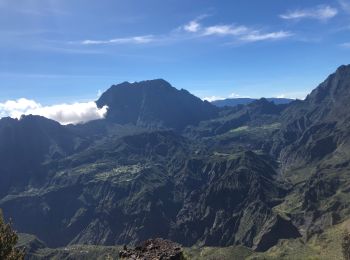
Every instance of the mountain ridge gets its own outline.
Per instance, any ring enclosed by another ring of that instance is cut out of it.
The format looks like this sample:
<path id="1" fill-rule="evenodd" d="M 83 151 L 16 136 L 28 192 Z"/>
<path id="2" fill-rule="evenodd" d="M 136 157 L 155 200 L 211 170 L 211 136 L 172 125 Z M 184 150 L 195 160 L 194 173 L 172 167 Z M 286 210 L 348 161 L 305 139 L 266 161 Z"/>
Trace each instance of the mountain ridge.
<path id="1" fill-rule="evenodd" d="M 259 99 L 257 98 L 225 98 L 227 99 L 220 100 L 216 100 L 211 102 L 211 104 L 214 104 L 215 106 L 222 107 L 228 106 L 230 107 L 240 105 L 247 105 Z M 267 100 L 276 104 L 276 105 L 287 104 L 291 103 L 291 102 L 295 101 L 295 99 L 283 98 L 264 98 Z"/>
<path id="2" fill-rule="evenodd" d="M 342 66 L 315 89 L 305 100 L 279 105 L 264 99 L 233 107 L 218 108 L 191 95 L 187 91 L 177 90 L 165 81 L 160 80 L 137 83 L 123 83 L 110 88 L 97 102 L 99 106 L 109 105 L 111 109 L 106 119 L 75 126 L 62 126 L 55 122 L 34 116 L 25 117 L 20 120 L 0 119 L 0 144 L 10 144 L 0 146 L 0 150 L 6 159 L 0 166 L 0 178 L 4 179 L 0 195 L 0 205 L 7 218 L 11 217 L 19 231 L 34 234 L 47 245 L 53 247 L 77 244 L 99 244 L 103 245 L 134 244 L 152 237 L 161 237 L 174 240 L 187 246 L 220 246 L 243 245 L 257 251 L 265 251 L 278 244 L 281 239 L 295 239 L 300 237 L 305 240 L 350 217 L 350 176 L 350 134 L 349 130 L 350 66 Z M 21 159 L 35 163 L 22 168 L 16 168 Z M 189 115 L 183 112 L 189 107 L 195 107 L 195 113 Z M 14 176 L 21 176 L 21 181 L 7 183 Z M 182 102 L 168 103 L 171 97 Z M 122 118 L 117 118 L 124 111 L 129 113 Z M 136 92 L 128 107 L 128 98 Z M 136 105 L 134 110 L 128 111 L 130 104 Z M 12 154 L 7 153 L 8 147 L 14 150 Z M 24 146 L 27 152 L 21 155 Z"/>

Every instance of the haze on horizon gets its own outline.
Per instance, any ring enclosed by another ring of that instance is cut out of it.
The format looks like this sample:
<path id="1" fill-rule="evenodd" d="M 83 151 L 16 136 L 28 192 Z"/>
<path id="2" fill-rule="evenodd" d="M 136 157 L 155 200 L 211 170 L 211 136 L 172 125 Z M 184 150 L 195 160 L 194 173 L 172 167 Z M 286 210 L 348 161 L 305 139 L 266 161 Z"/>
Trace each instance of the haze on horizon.
<path id="1" fill-rule="evenodd" d="M 201 98 L 210 100 L 231 97 L 282 97 L 302 99 L 339 65 L 348 63 L 350 40 L 346 33 L 350 30 L 350 0 L 318 1 L 286 1 L 270 0 L 266 1 L 248 0 L 243 2 L 202 0 L 185 1 L 153 0 L 146 2 L 105 0 L 102 5 L 100 1 L 38 0 L 24 0 L 20 1 L 0 0 L 0 91 L 0 117 L 6 116 L 19 117 L 22 112 L 38 111 L 42 115 L 50 117 L 50 113 L 64 113 L 74 110 L 79 118 L 102 118 L 106 111 L 97 108 L 94 102 L 102 92 L 111 85 L 125 81 L 138 81 L 163 77 L 178 89 L 183 88 Z M 68 113 L 62 118 L 63 123 L 75 122 Z"/>

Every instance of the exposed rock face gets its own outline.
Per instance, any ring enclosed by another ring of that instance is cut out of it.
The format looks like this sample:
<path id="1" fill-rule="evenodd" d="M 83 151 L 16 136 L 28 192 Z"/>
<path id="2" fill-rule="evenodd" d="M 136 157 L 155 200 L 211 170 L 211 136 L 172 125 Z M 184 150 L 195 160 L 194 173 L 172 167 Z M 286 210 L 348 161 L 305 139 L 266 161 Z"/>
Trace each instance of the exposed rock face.
<path id="1" fill-rule="evenodd" d="M 119 255 L 120 259 L 131 260 L 183 260 L 184 258 L 181 246 L 178 244 L 168 240 L 164 240 L 159 238 L 155 239 L 151 239 L 146 241 L 142 243 L 134 249 L 127 249 L 126 247 L 121 251 Z"/>

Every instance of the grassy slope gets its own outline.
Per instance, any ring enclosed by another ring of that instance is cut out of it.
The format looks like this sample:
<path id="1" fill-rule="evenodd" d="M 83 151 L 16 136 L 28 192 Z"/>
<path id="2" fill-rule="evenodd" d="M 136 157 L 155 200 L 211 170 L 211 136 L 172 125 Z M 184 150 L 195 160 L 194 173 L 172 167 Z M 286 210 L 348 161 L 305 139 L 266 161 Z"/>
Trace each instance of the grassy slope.
<path id="1" fill-rule="evenodd" d="M 283 240 L 266 252 L 262 253 L 256 253 L 247 248 L 239 246 L 235 247 L 219 248 L 210 247 L 196 248 L 185 248 L 185 254 L 188 259 L 199 260 L 199 259 L 218 260 L 234 260 L 238 259 L 257 260 L 280 260 L 278 259 L 293 260 L 342 260 L 341 245 L 342 237 L 344 230 L 350 229 L 350 219 L 326 230 L 323 234 L 313 236 L 310 240 L 305 243 L 302 239 Z"/>

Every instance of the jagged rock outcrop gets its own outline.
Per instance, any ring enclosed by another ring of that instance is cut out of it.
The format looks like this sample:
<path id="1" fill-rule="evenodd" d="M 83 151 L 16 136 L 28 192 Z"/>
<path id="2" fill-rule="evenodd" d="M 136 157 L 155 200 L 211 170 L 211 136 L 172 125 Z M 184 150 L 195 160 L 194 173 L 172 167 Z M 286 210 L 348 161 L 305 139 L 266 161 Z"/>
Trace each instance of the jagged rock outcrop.
<path id="1" fill-rule="evenodd" d="M 119 254 L 120 259 L 129 260 L 185 260 L 182 249 L 180 245 L 171 241 L 158 238 L 156 239 L 150 239 L 141 243 L 133 249 L 129 249 L 125 246 L 123 250 Z"/>

